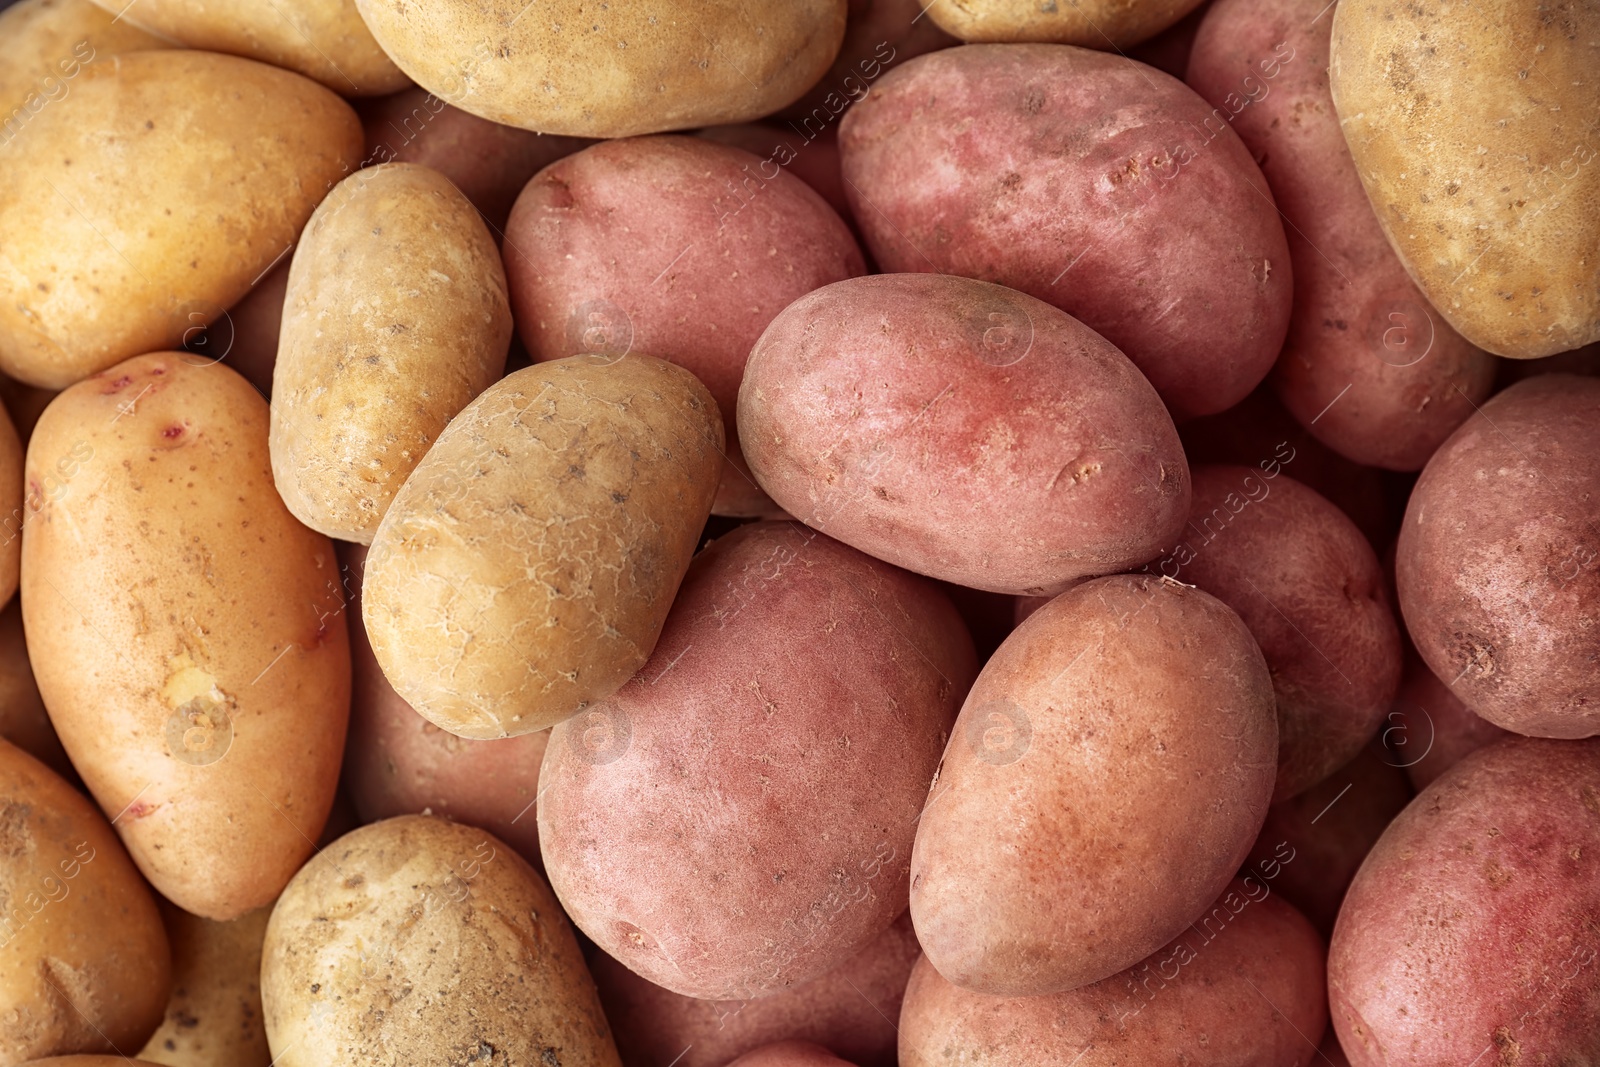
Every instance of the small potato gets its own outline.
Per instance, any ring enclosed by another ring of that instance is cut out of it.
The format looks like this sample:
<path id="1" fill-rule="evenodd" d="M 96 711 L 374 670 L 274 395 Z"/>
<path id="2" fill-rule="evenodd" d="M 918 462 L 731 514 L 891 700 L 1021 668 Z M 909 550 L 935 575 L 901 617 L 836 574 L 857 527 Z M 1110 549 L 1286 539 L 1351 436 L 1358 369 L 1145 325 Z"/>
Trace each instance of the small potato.
<path id="1" fill-rule="evenodd" d="M 357 829 L 318 853 L 296 876 L 272 911 L 265 938 L 261 979 L 267 1034 L 277 1067 L 327 1067 L 334 1064 L 485 1064 L 620 1067 L 613 1040 L 575 938 L 549 888 L 531 867 L 491 834 L 436 818 L 404 816 Z"/>
<path id="2" fill-rule="evenodd" d="M 526 0 L 455 0 L 418 6 L 405 0 L 355 0 L 361 13 L 383 49 L 420 85 L 455 106 L 492 121 L 536 131 L 582 137 L 612 138 L 757 119 L 790 103 L 815 84 L 837 55 L 846 25 L 846 0 L 787 0 L 783 3 L 758 3 L 751 0 L 701 0 L 691 5 L 663 7 L 658 0 L 610 0 L 602 7 L 579 0 L 545 0 L 529 18 Z"/>
<path id="3" fill-rule="evenodd" d="M 143 1059 L 170 1067 L 266 1067 L 272 1062 L 262 1019 L 260 972 L 263 941 L 271 908 L 262 908 L 225 923 L 197 917 L 163 901 L 162 913 L 173 951 L 173 986 L 164 1021 L 138 1054 Z"/>
<path id="4" fill-rule="evenodd" d="M 456 413 L 502 376 L 512 328 L 505 276 L 496 245 L 472 204 L 441 173 L 414 164 L 398 163 L 363 169 L 342 181 L 316 209 L 294 254 L 288 280 L 272 394 L 271 454 L 276 487 L 291 512 L 308 526 L 339 539 L 368 545 L 397 491 Z"/>
<path id="5" fill-rule="evenodd" d="M 1400 689 L 1381 736 L 1407 774 L 1414 789 L 1421 791 L 1466 755 L 1508 736 L 1508 732 L 1477 715 L 1462 703 L 1413 651 L 1408 656 Z"/>
<path id="6" fill-rule="evenodd" d="M 1040 996 L 1099 981 L 1140 960 L 1175 936 L 1227 887 L 1261 827 L 1272 791 L 1277 747 L 1271 679 L 1260 651 L 1237 614 L 1208 593 L 1164 579 L 1121 574 L 1081 584 L 1054 599 L 1019 626 L 984 667 L 961 711 L 918 826 L 912 862 L 911 908 L 920 944 L 939 974 L 968 990 L 1006 996 Z"/>
<path id="7" fill-rule="evenodd" d="M 10 1067 L 33 1058 L 69 1052 L 97 1052 L 139 1046 L 159 1023 L 171 976 L 169 946 L 154 899 L 105 819 L 88 800 L 42 764 L 8 742 L 0 741 L 0 910 L 0 1063 Z"/>
<path id="8" fill-rule="evenodd" d="M 0 153 L 0 232 L 6 233 L 6 269 L 0 272 L 0 370 L 33 385 L 59 389 L 135 355 L 176 346 L 236 302 L 291 244 L 329 186 L 358 162 L 361 145 L 360 123 L 350 107 L 328 90 L 298 75 L 252 61 L 204 52 L 152 51 L 127 54 L 82 70 L 67 97 L 37 113 L 22 136 Z"/>
<path id="9" fill-rule="evenodd" d="M 0 736 L 27 752 L 69 781 L 75 781 L 77 776 L 68 759 L 49 717 L 36 683 L 26 647 L 20 600 L 13 600 L 0 614 Z"/>
<path id="10" fill-rule="evenodd" d="M 757 998 L 792 990 L 843 964 L 889 927 L 905 909 L 908 861 L 918 812 L 955 713 L 976 668 L 969 637 L 953 607 L 934 585 L 792 523 L 756 523 L 718 539 L 694 561 L 651 661 L 613 697 L 553 730 L 541 774 L 539 836 L 552 885 L 570 917 L 598 946 L 640 976 L 682 995 L 714 1000 Z"/>
<path id="11" fill-rule="evenodd" d="M 250 385 L 233 371 L 180 352 L 130 359 L 65 391 L 47 410 L 29 443 L 29 492 L 40 492 L 53 471 L 61 485 L 23 527 L 23 618 L 37 682 L 65 749 L 148 879 L 167 899 L 200 916 L 225 921 L 272 902 L 311 851 L 333 801 L 348 714 L 350 661 L 334 552 L 329 540 L 294 521 L 274 490 L 267 455 L 267 406 Z"/>
<path id="12" fill-rule="evenodd" d="M 1320 1034 L 1327 1021 L 1323 943 L 1306 919 L 1254 878 L 1235 881 L 1195 924 L 1141 963 L 1094 984 L 1048 996 L 1004 997 L 986 995 L 949 983 L 926 958 L 914 970 L 900 1019 L 900 1067 L 1069 1067 L 1076 1059 L 1087 1065 L 1184 1065 L 1188 1067 L 1312 1067 L 1319 1062 L 1306 1034 Z"/>
<path id="13" fill-rule="evenodd" d="M 72 81 L 88 64 L 133 51 L 173 48 L 172 43 L 148 34 L 124 20 L 114 21 L 113 16 L 87 0 L 23 0 L 0 10 L 0 149 L 21 135 L 37 112 L 58 102 L 73 91 Z"/>
<path id="14" fill-rule="evenodd" d="M 1202 0 L 1092 0 L 1086 3 L 1058 3 L 1054 0 L 930 0 L 927 10 L 931 18 L 946 31 L 967 42 L 1048 42 L 1119 51 L 1150 38 L 1175 23 L 1200 4 Z"/>
<path id="15" fill-rule="evenodd" d="M 769 326 L 750 355 L 738 403 L 743 452 L 759 482 L 778 505 L 807 524 L 890 563 L 964 586 L 1011 594 L 1057 593 L 1078 578 L 1137 565 L 1177 537 L 1189 508 L 1188 472 L 1174 427 L 1151 386 L 1122 354 L 1073 317 L 1018 292 L 961 277 L 911 274 L 860 278 L 827 286 L 792 303 Z"/>
<path id="16" fill-rule="evenodd" d="M 768 1045 L 741 1056 L 727 1067 L 854 1067 L 819 1045 L 801 1041 L 786 1041 Z"/>
<path id="17" fill-rule="evenodd" d="M 488 389 L 454 419 L 400 489 L 375 536 L 365 569 L 363 617 L 374 654 L 397 694 L 436 725 L 462 738 L 491 739 L 537 732 L 614 693 L 649 658 L 708 514 L 721 465 L 723 427 L 712 397 L 690 372 L 644 355 L 580 356 L 519 370 Z"/>
<path id="18" fill-rule="evenodd" d="M 1390 826 L 1368 856 L 1346 895 L 1331 942 L 1328 967 L 1331 1012 L 1341 1046 L 1356 1067 L 1418 1067 L 1449 1064 L 1577 1064 L 1594 1061 L 1600 1042 L 1595 1026 L 1600 980 L 1595 918 L 1600 902 L 1600 740 L 1565 742 L 1517 737 L 1471 753 L 1422 792 Z"/>

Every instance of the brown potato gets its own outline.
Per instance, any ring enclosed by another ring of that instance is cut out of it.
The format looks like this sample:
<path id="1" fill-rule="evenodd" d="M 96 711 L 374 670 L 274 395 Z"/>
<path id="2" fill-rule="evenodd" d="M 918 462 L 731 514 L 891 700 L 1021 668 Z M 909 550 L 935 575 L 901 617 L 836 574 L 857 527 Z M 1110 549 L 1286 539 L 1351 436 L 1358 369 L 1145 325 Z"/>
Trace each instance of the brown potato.
<path id="1" fill-rule="evenodd" d="M 146 1060 L 169 1067 L 266 1067 L 272 1062 L 263 1025 L 260 983 L 262 945 L 271 909 L 262 908 L 225 923 L 197 917 L 163 901 L 162 913 L 173 951 L 173 985 L 164 1020 L 137 1055 Z"/>
<path id="2" fill-rule="evenodd" d="M 147 33 L 126 21 L 114 21 L 112 15 L 87 0 L 22 0 L 0 10 L 0 149 L 22 134 L 35 114 L 73 92 L 72 81 L 88 64 L 127 52 L 172 48 L 173 44 Z"/>
<path id="3" fill-rule="evenodd" d="M 1508 732 L 1477 715 L 1461 702 L 1412 650 L 1408 655 L 1400 689 L 1381 735 L 1382 742 L 1394 753 L 1395 762 L 1405 769 L 1415 791 L 1425 788 L 1466 755 L 1508 736 Z"/>
<path id="4" fill-rule="evenodd" d="M 1048 42 L 1119 51 L 1149 38 L 1177 22 L 1202 0 L 1139 0 L 1135 2 L 1108 0 L 1059 4 L 1054 0 L 929 0 L 927 11 L 936 23 L 950 33 L 967 42 Z"/>
<path id="5" fill-rule="evenodd" d="M 35 680 L 25 641 L 20 600 L 13 600 L 0 614 L 0 736 L 27 752 L 69 781 L 77 780 L 77 772 L 72 768 L 49 717 Z"/>

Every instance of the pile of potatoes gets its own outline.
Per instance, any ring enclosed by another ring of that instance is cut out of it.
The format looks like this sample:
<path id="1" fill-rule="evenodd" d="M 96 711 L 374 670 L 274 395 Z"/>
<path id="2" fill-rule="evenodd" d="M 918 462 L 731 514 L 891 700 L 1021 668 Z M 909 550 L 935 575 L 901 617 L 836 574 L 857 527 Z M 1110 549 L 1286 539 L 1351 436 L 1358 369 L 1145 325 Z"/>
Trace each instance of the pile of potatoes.
<path id="1" fill-rule="evenodd" d="M 0 6 L 0 931 L 0 1066 L 341 1067 L 1595 1067 L 1600 1059 L 1600 7 L 1594 0 L 431 0 L 17 0 Z"/>

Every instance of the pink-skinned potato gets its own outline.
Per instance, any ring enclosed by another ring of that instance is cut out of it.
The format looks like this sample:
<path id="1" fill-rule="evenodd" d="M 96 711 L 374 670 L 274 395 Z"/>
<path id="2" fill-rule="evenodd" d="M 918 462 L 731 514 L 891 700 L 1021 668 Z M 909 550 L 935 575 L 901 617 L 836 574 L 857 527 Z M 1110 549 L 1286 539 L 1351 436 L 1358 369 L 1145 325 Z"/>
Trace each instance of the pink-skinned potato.
<path id="1" fill-rule="evenodd" d="M 1347 893 L 1330 945 L 1328 973 L 1332 1017 L 1344 1050 L 1355 1067 L 1431 1067 L 1446 1064 L 1582 1064 L 1600 1058 L 1600 960 L 1595 917 L 1600 904 L 1600 740 L 1566 741 L 1513 737 L 1470 754 L 1423 791 L 1392 824 L 1371 851 Z"/>
<path id="2" fill-rule="evenodd" d="M 1269 372 L 1284 340 L 1292 307 L 1291 266 L 1284 232 L 1264 179 L 1239 138 L 1196 93 L 1170 76 L 1123 57 L 1062 45 L 979 45 L 926 54 L 889 73 L 841 122 L 842 167 L 854 213 L 875 260 L 885 272 L 924 271 L 972 277 L 1017 289 L 1066 311 L 1122 350 L 1149 379 L 1177 420 L 1222 411 L 1244 398 Z"/>
<path id="3" fill-rule="evenodd" d="M 1123 354 L 1070 315 L 1022 293 L 971 279 L 931 274 L 901 274 L 852 279 L 813 292 L 792 304 L 773 321 L 751 353 L 740 394 L 739 413 L 743 452 L 764 489 L 789 515 L 881 559 L 958 585 L 1015 595 L 1058 592 L 1082 576 L 1113 572 L 1143 562 L 1176 537 L 1189 511 L 1188 468 L 1172 422 L 1155 392 Z"/>
<path id="4" fill-rule="evenodd" d="M 854 226 L 841 172 L 836 125 L 830 125 L 814 132 L 797 133 L 793 129 L 765 122 L 758 122 L 706 128 L 697 132 L 697 136 L 746 151 L 782 167 L 803 181 L 821 196 L 847 224 Z"/>
<path id="5" fill-rule="evenodd" d="M 815 1043 L 796 1041 L 785 1041 L 763 1047 L 741 1056 L 728 1067 L 855 1067 Z"/>
<path id="6" fill-rule="evenodd" d="M 1400 688 L 1381 735 L 1386 746 L 1394 753 L 1397 764 L 1403 767 L 1416 791 L 1425 788 L 1466 755 L 1508 736 L 1508 732 L 1474 713 L 1453 694 L 1447 684 L 1438 678 L 1413 651 L 1408 654 Z"/>

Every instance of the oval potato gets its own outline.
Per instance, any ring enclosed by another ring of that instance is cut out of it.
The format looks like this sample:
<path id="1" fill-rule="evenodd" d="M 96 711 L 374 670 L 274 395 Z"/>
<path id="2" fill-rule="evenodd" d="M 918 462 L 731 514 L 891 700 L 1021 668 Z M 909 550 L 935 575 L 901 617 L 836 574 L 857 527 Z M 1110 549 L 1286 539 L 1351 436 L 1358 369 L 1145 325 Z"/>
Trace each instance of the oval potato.
<path id="1" fill-rule="evenodd" d="M 163 901 L 162 912 L 173 952 L 173 985 L 164 1020 L 137 1055 L 151 1062 L 173 1067 L 269 1067 L 271 1059 L 262 1018 L 260 971 L 263 941 L 271 909 L 262 908 L 227 922 L 217 922 L 192 915 Z"/>

